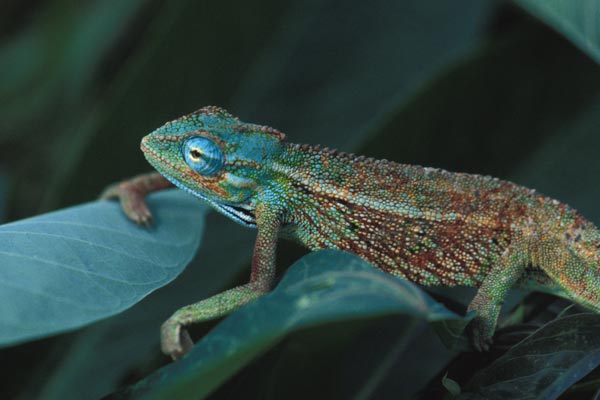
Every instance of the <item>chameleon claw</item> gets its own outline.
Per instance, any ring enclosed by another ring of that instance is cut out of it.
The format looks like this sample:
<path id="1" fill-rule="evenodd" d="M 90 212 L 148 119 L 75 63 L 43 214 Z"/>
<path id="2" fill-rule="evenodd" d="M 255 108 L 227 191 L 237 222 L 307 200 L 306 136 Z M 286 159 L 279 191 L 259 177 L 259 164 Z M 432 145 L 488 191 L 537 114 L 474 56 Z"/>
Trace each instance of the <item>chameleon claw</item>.
<path id="1" fill-rule="evenodd" d="M 134 198 L 130 198 L 127 202 L 129 204 L 123 203 L 123 209 L 128 218 L 132 220 L 138 224 L 138 225 L 142 225 L 149 229 L 153 222 L 153 217 L 151 213 L 143 199 Z"/>
<path id="2" fill-rule="evenodd" d="M 161 349 L 164 354 L 169 356 L 174 360 L 180 359 L 191 350 L 194 344 L 188 332 L 178 323 L 168 320 L 161 326 Z"/>
<path id="3" fill-rule="evenodd" d="M 154 221 L 151 215 L 144 219 L 142 223 L 146 229 L 151 229 Z"/>
<path id="4" fill-rule="evenodd" d="M 123 210 L 129 219 L 135 222 L 139 225 L 144 225 L 149 228 L 152 220 L 152 215 L 142 196 L 137 193 L 133 191 L 131 192 L 124 192 L 122 196 L 120 197 Z"/>
<path id="5" fill-rule="evenodd" d="M 480 317 L 475 317 L 471 322 L 468 328 L 471 343 L 474 349 L 478 352 L 488 352 L 493 342 L 493 337 L 486 325 L 485 321 Z"/>

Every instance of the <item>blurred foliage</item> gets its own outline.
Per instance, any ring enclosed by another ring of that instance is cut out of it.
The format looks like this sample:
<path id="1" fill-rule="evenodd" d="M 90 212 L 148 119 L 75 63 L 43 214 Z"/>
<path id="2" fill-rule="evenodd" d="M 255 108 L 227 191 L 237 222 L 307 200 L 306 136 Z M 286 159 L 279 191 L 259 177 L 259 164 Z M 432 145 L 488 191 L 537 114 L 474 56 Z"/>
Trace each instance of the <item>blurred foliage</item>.
<path id="1" fill-rule="evenodd" d="M 598 2 L 593 0 L 578 0 L 574 1 L 550 0 L 515 0 L 515 3 L 519 5 L 541 19 L 547 22 L 552 28 L 557 30 L 568 38 L 590 56 L 594 58 L 597 62 L 600 62 L 600 26 L 598 22 L 600 19 L 600 8 Z"/>
<path id="2" fill-rule="evenodd" d="M 382 158 L 510 178 L 571 204 L 593 221 L 600 222 L 598 177 L 600 173 L 600 80 L 598 30 L 599 1 L 516 0 L 512 3 L 489 0 L 405 0 L 280 2 L 272 0 L 244 1 L 92 1 L 76 3 L 62 0 L 32 1 L 6 0 L 0 18 L 0 165 L 6 184 L 0 188 L 0 199 L 7 199 L 5 214 L 8 221 L 93 199 L 106 184 L 149 169 L 138 149 L 140 137 L 164 122 L 207 104 L 223 105 L 246 121 L 269 124 L 285 131 L 293 142 L 317 143 Z M 511 360 L 534 339 L 548 335 L 564 322 L 588 327 L 598 323 L 596 315 L 569 315 L 552 322 L 568 302 L 532 293 L 509 315 L 492 351 L 483 355 L 444 347 L 430 326 L 417 318 L 389 317 L 321 321 L 319 325 L 292 329 L 236 366 L 210 397 L 231 399 L 252 393 L 261 398 L 351 397 L 358 398 L 445 398 L 449 381 L 469 398 L 483 398 L 491 386 L 503 393 L 506 377 L 494 366 Z M 73 332 L 2 350 L 3 367 L 2 398 L 95 399 L 144 379 L 179 368 L 158 353 L 158 326 L 173 310 L 246 280 L 254 234 L 216 215 L 208 215 L 201 250 L 181 277 L 121 314 Z M 600 387 L 595 357 L 569 379 L 560 374 L 545 374 L 544 386 L 557 389 L 544 398 L 589 399 Z M 572 349 L 590 351 L 595 341 L 587 341 L 585 349 L 566 333 L 560 344 L 551 346 L 557 355 L 544 360 L 547 371 L 568 366 L 558 352 Z M 430 294 L 460 315 L 472 292 L 445 288 Z M 283 271 L 306 251 L 282 242 L 278 262 Z M 538 364 L 511 363 L 511 379 L 525 379 Z M 233 323 L 248 316 L 236 314 L 206 336 L 207 343 Z M 214 324 L 202 324 L 191 333 L 201 339 Z M 202 340 L 189 364 L 201 362 Z"/>

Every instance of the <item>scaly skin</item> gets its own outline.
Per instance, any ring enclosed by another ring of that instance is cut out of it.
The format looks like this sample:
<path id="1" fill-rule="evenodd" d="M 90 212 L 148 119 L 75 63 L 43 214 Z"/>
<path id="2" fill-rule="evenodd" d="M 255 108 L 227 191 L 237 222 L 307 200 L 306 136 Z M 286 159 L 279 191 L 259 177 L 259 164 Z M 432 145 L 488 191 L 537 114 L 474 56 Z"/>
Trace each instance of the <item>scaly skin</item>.
<path id="1" fill-rule="evenodd" d="M 190 324 L 223 316 L 270 290 L 275 276 L 275 249 L 278 236 L 294 239 L 313 250 L 328 248 L 344 250 L 357 254 L 387 273 L 424 285 L 466 285 L 480 288 L 468 309 L 478 312 L 469 329 L 474 347 L 479 350 L 488 350 L 503 299 L 510 288 L 516 285 L 569 298 L 595 311 L 600 311 L 600 234 L 597 228 L 568 206 L 523 187 L 494 178 L 401 164 L 342 153 L 321 147 L 287 143 L 283 134 L 273 128 L 240 122 L 224 110 L 214 107 L 207 107 L 166 124 L 143 138 L 141 148 L 147 159 L 159 171 L 108 188 L 103 198 L 120 197 L 126 214 L 136 223 L 147 224 L 151 217 L 143 199 L 146 194 L 175 185 L 207 201 L 217 210 L 244 225 L 258 229 L 249 283 L 183 308 L 163 324 L 161 334 L 163 351 L 175 359 L 186 353 L 192 344 L 184 328 Z"/>

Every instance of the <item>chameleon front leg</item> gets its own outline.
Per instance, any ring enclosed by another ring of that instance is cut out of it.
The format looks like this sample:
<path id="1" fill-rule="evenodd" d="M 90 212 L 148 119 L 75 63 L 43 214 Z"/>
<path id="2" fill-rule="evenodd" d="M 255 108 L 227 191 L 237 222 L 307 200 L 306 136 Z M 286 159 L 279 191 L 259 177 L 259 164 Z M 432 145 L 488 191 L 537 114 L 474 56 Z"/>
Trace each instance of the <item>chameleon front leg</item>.
<path id="1" fill-rule="evenodd" d="M 145 196 L 153 192 L 162 190 L 175 186 L 159 173 L 153 172 L 140 175 L 130 179 L 110 185 L 100 194 L 100 199 L 106 200 L 109 199 L 119 199 L 123 210 L 129 219 L 139 224 L 149 226 L 152 216 L 144 200 Z"/>
<path id="2" fill-rule="evenodd" d="M 475 296 L 467 308 L 469 312 L 475 310 L 477 314 L 468 326 L 471 342 L 477 351 L 487 351 L 491 343 L 503 301 L 508 292 L 522 275 L 528 260 L 528 246 L 526 240 L 516 240 L 505 250 L 485 277 Z"/>
<path id="3" fill-rule="evenodd" d="M 192 324 L 217 318 L 224 316 L 266 293 L 270 290 L 275 278 L 275 254 L 277 237 L 280 224 L 278 216 L 264 207 L 255 209 L 258 232 L 255 244 L 251 267 L 251 274 L 249 283 L 226 291 L 194 304 L 182 308 L 174 313 L 161 327 L 161 345 L 163 353 L 169 355 L 174 359 L 180 358 L 191 349 L 193 343 L 184 327 Z"/>

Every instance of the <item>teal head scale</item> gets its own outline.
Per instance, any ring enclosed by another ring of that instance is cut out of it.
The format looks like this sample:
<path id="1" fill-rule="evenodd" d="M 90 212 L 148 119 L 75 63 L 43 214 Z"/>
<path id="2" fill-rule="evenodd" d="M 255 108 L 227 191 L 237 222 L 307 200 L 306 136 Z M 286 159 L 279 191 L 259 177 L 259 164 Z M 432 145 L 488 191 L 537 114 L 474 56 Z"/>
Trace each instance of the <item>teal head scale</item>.
<path id="1" fill-rule="evenodd" d="M 270 179 L 267 172 L 261 168 L 265 161 L 278 155 L 282 148 L 281 142 L 285 139 L 284 134 L 270 127 L 243 123 L 223 109 L 210 106 L 165 124 L 142 139 L 141 148 L 149 163 L 176 186 L 206 201 L 218 211 L 226 215 L 244 226 L 255 227 L 254 209 L 257 184 Z"/>

